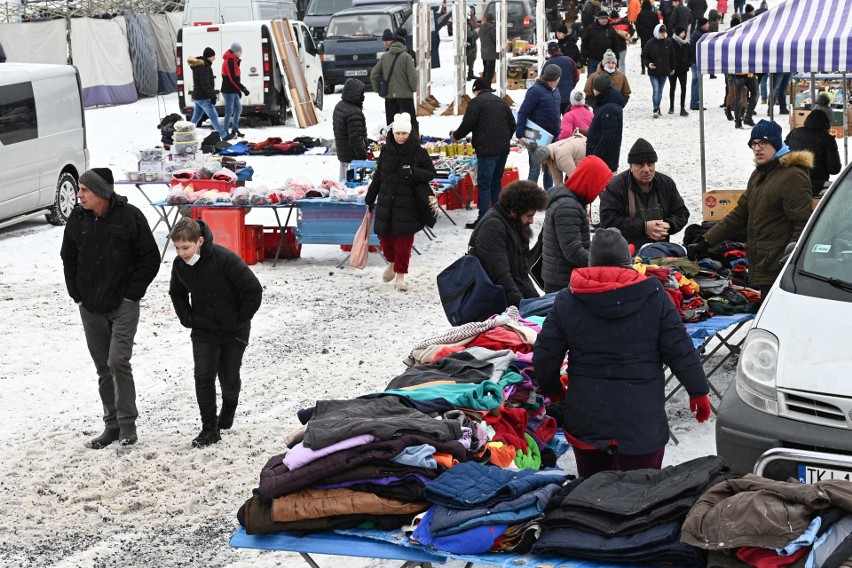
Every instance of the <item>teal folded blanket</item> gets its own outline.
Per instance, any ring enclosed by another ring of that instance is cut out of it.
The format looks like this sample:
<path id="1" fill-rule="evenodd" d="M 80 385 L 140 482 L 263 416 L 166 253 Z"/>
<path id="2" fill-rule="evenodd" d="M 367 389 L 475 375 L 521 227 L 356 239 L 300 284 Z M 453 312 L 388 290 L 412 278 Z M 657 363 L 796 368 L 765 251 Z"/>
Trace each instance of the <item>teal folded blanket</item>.
<path id="1" fill-rule="evenodd" d="M 439 398 L 445 399 L 451 404 L 457 407 L 481 410 L 491 410 L 500 406 L 504 401 L 502 387 L 491 381 L 485 381 L 479 384 L 448 384 L 434 385 L 412 389 L 398 389 L 383 391 L 383 394 L 388 394 L 400 396 L 419 401 L 427 401 Z"/>

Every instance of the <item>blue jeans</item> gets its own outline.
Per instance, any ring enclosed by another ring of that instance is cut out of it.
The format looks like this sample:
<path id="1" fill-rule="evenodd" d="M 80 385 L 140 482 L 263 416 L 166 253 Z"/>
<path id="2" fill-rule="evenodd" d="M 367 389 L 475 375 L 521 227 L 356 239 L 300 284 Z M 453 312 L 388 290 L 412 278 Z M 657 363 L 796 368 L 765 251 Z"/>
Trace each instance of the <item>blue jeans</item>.
<path id="1" fill-rule="evenodd" d="M 696 64 L 692 64 L 691 68 L 692 76 L 691 91 L 690 110 L 699 110 L 699 75 Z"/>
<path id="2" fill-rule="evenodd" d="M 791 73 L 785 73 L 773 73 L 772 75 L 773 87 L 772 104 L 778 104 L 782 110 L 787 108 L 787 91 L 791 78 Z"/>
<path id="3" fill-rule="evenodd" d="M 529 156 L 529 171 L 528 180 L 538 183 L 539 176 L 542 171 L 541 164 L 537 164 L 534 162 L 532 154 L 528 152 Z M 549 168 L 545 167 L 543 173 L 543 183 L 542 187 L 546 190 L 553 186 L 553 182 L 552 175 Z"/>
<path id="4" fill-rule="evenodd" d="M 653 91 L 652 95 L 653 109 L 659 109 L 660 107 L 663 90 L 667 81 L 667 77 L 664 75 L 660 76 L 656 75 L 649 75 Z"/>
<path id="5" fill-rule="evenodd" d="M 767 90 L 768 86 L 769 73 L 763 74 L 759 81 L 760 97 L 762 101 L 767 100 L 768 96 Z"/>
<path id="6" fill-rule="evenodd" d="M 505 166 L 507 159 L 507 155 L 502 156 L 484 157 L 477 157 L 478 214 L 478 220 L 481 219 L 490 208 L 499 201 L 502 188 L 502 180 Z"/>
<path id="7" fill-rule="evenodd" d="M 240 95 L 237 93 L 223 93 L 225 108 L 224 125 L 224 129 L 227 133 L 239 130 L 239 123 L 242 105 L 241 106 Z M 233 127 L 229 126 L 233 120 Z"/>
<path id="8" fill-rule="evenodd" d="M 597 68 L 601 60 L 594 59 L 590 58 L 587 58 L 587 76 L 592 74 L 597 71 Z"/>
<path id="9" fill-rule="evenodd" d="M 220 136 L 222 139 L 228 134 L 221 125 L 218 119 L 218 115 L 214 105 L 210 100 L 197 100 L 193 99 L 194 107 L 191 123 L 192 122 L 197 125 L 203 114 L 206 114 L 209 118 L 213 127 Z"/>

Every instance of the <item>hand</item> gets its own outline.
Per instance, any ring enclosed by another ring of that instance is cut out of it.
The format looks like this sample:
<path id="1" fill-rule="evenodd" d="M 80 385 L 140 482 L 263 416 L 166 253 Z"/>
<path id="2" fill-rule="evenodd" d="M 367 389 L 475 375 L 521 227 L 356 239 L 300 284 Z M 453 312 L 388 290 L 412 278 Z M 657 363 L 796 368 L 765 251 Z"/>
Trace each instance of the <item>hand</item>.
<path id="1" fill-rule="evenodd" d="M 412 178 L 413 174 L 412 168 L 411 165 L 403 165 L 401 168 L 401 175 L 402 179 L 406 180 L 410 180 Z"/>
<path id="2" fill-rule="evenodd" d="M 711 416 L 711 408 L 708 395 L 707 394 L 694 397 L 690 397 L 689 401 L 690 407 L 690 411 L 695 414 L 696 422 L 703 423 Z"/>
<path id="3" fill-rule="evenodd" d="M 710 245 L 703 239 L 697 243 L 687 246 L 687 257 L 693 261 L 705 258 L 710 249 Z"/>
<path id="4" fill-rule="evenodd" d="M 669 76 L 674 76 L 675 72 L 676 71 L 672 70 L 669 72 Z"/>
<path id="5" fill-rule="evenodd" d="M 242 91 L 245 96 L 248 96 L 250 93 L 248 89 L 243 89 L 243 91 Z"/>
<path id="6" fill-rule="evenodd" d="M 529 141 L 525 138 L 524 137 L 520 137 L 519 139 L 518 137 L 518 143 L 523 146 L 525 146 L 527 145 Z"/>
<path id="7" fill-rule="evenodd" d="M 127 302 L 134 303 L 134 301 L 125 297 L 124 299 L 123 297 L 123 301 Z"/>
<path id="8" fill-rule="evenodd" d="M 656 69 L 656 67 L 654 63 L 650 63 L 646 66 L 650 69 Z"/>
<path id="9" fill-rule="evenodd" d="M 664 240 L 668 235 L 669 225 L 667 222 L 660 220 L 653 220 L 645 222 L 645 234 L 651 239 L 657 241 Z"/>
<path id="10" fill-rule="evenodd" d="M 456 141 L 455 137 L 454 136 L 454 131 L 451 130 L 449 134 L 449 139 L 450 137 L 451 142 L 455 143 Z"/>
<path id="11" fill-rule="evenodd" d="M 83 304 L 83 302 L 81 301 L 79 301 L 75 303 L 79 306 L 82 306 Z"/>

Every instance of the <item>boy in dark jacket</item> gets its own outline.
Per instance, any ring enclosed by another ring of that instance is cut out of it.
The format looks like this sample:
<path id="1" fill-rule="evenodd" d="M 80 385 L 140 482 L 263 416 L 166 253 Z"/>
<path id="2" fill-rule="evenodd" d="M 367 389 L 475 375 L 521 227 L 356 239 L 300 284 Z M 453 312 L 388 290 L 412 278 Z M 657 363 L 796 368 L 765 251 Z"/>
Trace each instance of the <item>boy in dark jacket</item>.
<path id="1" fill-rule="evenodd" d="M 357 79 L 349 78 L 344 84 L 340 102 L 335 106 L 332 118 L 335 141 L 340 168 L 339 179 L 345 180 L 349 163 L 354 160 L 367 160 L 367 137 L 366 120 L 363 111 L 365 84 Z"/>
<path id="2" fill-rule="evenodd" d="M 213 127 L 223 140 L 227 137 L 227 133 L 219 122 L 216 107 L 217 94 L 215 90 L 215 79 L 212 69 L 212 64 L 215 57 L 215 51 L 209 47 L 205 47 L 202 57 L 190 57 L 189 63 L 193 76 L 193 90 L 191 94 L 194 105 L 191 121 L 197 126 L 203 115 L 207 115 Z"/>
<path id="3" fill-rule="evenodd" d="M 614 53 L 618 53 L 618 38 L 617 34 L 610 24 L 609 15 L 606 11 L 600 11 L 597 15 L 594 23 L 584 28 L 583 35 L 581 41 L 581 54 L 588 69 L 596 69 L 602 59 L 605 52 L 610 48 Z"/>
<path id="4" fill-rule="evenodd" d="M 243 135 L 239 130 L 239 123 L 242 106 L 240 100 L 241 95 L 250 95 L 249 91 L 241 82 L 241 72 L 240 68 L 242 49 L 240 43 L 234 42 L 228 51 L 223 56 L 221 92 L 225 103 L 224 129 L 227 133 L 231 129 L 226 139 L 231 139 Z"/>
<path id="5" fill-rule="evenodd" d="M 202 429 L 191 445 L 199 449 L 220 441 L 220 431 L 232 427 L 241 387 L 240 370 L 243 355 L 249 341 L 251 320 L 261 305 L 262 288 L 256 276 L 239 256 L 222 246 L 214 244 L 212 232 L 203 221 L 182 218 L 174 227 L 170 235 L 178 255 L 173 264 L 169 293 L 176 313 L 182 325 L 190 329 L 193 348 L 195 389 L 202 422 Z M 221 411 L 217 417 L 216 383 L 217 375 L 221 386 L 222 402 Z"/>
<path id="6" fill-rule="evenodd" d="M 654 40 L 646 44 L 642 51 L 642 61 L 647 68 L 652 87 L 653 118 L 661 117 L 660 105 L 663 91 L 668 76 L 675 74 L 675 58 L 674 47 L 671 40 L 667 36 L 667 27 L 659 23 L 654 30 Z"/>
<path id="7" fill-rule="evenodd" d="M 619 163 L 623 129 L 623 109 L 625 102 L 620 92 L 612 87 L 612 82 L 609 76 L 603 74 L 597 76 L 593 82 L 593 90 L 597 105 L 587 138 L 587 156 L 594 155 L 604 160 L 613 172 L 617 170 Z"/>
<path id="8" fill-rule="evenodd" d="M 534 363 L 537 381 L 542 393 L 555 400 L 565 397 L 563 428 L 574 452 L 579 476 L 586 478 L 602 470 L 660 469 L 669 435 L 665 404 L 665 379 L 663 365 L 669 366 L 690 395 L 690 407 L 699 422 L 707 421 L 711 412 L 708 396 L 709 388 L 700 359 L 675 307 L 657 278 L 648 278 L 629 267 L 632 261 L 627 243 L 616 229 L 599 229 L 591 243 L 588 267 L 573 270 L 569 288 L 559 292 L 534 346 Z M 569 360 L 570 388 L 565 391 L 560 378 L 560 369 L 567 356 Z"/>
<path id="9" fill-rule="evenodd" d="M 549 64 L 544 66 L 543 72 L 526 94 L 518 113 L 515 135 L 521 145 L 527 146 L 528 141 L 526 137 L 527 120 L 532 121 L 552 135 L 554 140 L 558 137 L 561 126 L 561 116 L 560 111 L 561 97 L 557 88 L 562 73 L 560 68 L 555 65 Z M 541 171 L 541 164 L 535 162 L 530 151 L 529 156 L 529 181 L 537 182 Z M 545 168 L 543 176 L 543 187 L 549 187 L 553 184 L 549 170 Z"/>

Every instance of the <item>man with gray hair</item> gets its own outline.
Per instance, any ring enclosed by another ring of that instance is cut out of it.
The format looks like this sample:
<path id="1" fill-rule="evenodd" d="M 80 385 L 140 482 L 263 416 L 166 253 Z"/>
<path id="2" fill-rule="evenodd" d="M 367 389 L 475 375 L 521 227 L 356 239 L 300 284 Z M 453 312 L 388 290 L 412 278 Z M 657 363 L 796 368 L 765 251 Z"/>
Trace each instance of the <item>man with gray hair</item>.
<path id="1" fill-rule="evenodd" d="M 116 440 L 124 446 L 137 443 L 136 422 L 138 414 L 135 401 L 136 395 L 130 360 L 139 318 L 139 302 L 158 272 L 160 261 L 158 249 L 146 219 L 139 209 L 129 204 L 126 197 L 115 194 L 112 172 L 107 168 L 94 168 L 83 173 L 79 179 L 78 204 L 69 216 L 60 252 L 68 294 L 78 304 L 89 351 L 96 368 L 105 425 L 104 433 L 87 443 L 91 449 L 103 449 Z"/>

